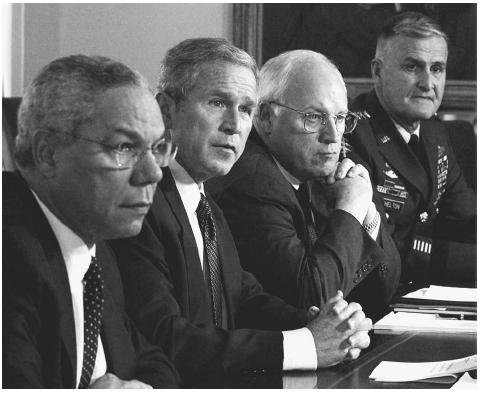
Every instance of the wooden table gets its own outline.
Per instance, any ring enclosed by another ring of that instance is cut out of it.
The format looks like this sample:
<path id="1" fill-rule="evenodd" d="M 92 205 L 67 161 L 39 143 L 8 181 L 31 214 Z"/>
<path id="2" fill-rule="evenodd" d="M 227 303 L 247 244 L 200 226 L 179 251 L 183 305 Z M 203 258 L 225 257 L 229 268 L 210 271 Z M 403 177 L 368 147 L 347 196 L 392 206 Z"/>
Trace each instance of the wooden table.
<path id="1" fill-rule="evenodd" d="M 476 335 L 464 334 L 429 333 L 405 333 L 400 335 L 373 335 L 370 350 L 366 351 L 355 361 L 315 372 L 284 372 L 282 376 L 284 387 L 353 388 L 374 389 L 379 388 L 383 389 L 390 388 L 402 389 L 407 388 L 449 388 L 451 384 L 441 384 L 417 382 L 389 383 L 377 382 L 368 378 L 375 367 L 383 360 L 406 362 L 417 362 L 440 361 L 454 359 L 476 354 Z"/>

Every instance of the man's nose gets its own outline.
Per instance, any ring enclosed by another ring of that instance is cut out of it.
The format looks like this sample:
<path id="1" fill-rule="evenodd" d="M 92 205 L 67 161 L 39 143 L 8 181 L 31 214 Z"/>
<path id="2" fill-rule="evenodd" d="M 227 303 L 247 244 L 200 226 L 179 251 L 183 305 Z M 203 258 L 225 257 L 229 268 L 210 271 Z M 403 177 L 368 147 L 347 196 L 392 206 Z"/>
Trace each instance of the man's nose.
<path id="1" fill-rule="evenodd" d="M 135 185 L 143 185 L 157 183 L 162 179 L 163 175 L 162 169 L 160 167 L 150 149 L 148 149 L 134 166 L 132 176 L 132 180 Z"/>
<path id="2" fill-rule="evenodd" d="M 224 113 L 223 122 L 220 129 L 224 132 L 232 134 L 236 134 L 241 132 L 241 122 L 242 122 L 239 111 L 235 108 L 228 108 Z"/>
<path id="3" fill-rule="evenodd" d="M 338 131 L 338 127 L 336 124 L 336 119 L 333 117 L 329 117 L 326 124 L 323 128 L 319 133 L 318 141 L 322 143 L 338 143 L 341 139 L 342 133 L 342 129 Z"/>
<path id="4" fill-rule="evenodd" d="M 420 89 L 424 91 L 428 91 L 433 88 L 433 77 L 430 71 L 429 70 L 425 70 L 419 74 L 418 80 L 417 84 Z"/>

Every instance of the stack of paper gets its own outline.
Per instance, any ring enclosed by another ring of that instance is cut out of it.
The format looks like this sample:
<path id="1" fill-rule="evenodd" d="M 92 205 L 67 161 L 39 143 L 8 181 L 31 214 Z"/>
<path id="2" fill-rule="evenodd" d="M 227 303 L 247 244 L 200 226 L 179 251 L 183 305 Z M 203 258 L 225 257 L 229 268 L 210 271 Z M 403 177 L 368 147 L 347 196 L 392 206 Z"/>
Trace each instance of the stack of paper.
<path id="1" fill-rule="evenodd" d="M 470 302 L 476 302 L 477 298 L 477 288 L 448 287 L 431 285 L 431 286 L 427 288 L 423 288 L 403 296 L 404 299 L 419 299 L 441 301 Z"/>
<path id="2" fill-rule="evenodd" d="M 386 382 L 399 382 L 416 381 L 425 382 L 448 383 L 454 383 L 457 378 L 456 374 L 475 369 L 477 365 L 477 356 L 473 355 L 468 357 L 459 359 L 436 362 L 421 362 L 411 363 L 399 362 L 383 361 L 374 369 L 369 378 L 377 381 Z"/>
<path id="3" fill-rule="evenodd" d="M 390 306 L 393 311 L 374 325 L 374 331 L 378 333 L 401 333 L 407 331 L 441 332 L 450 333 L 476 333 L 477 308 L 476 303 L 476 288 L 463 288 L 451 287 L 431 286 L 427 288 L 423 288 L 406 295 L 399 299 Z"/>
<path id="4" fill-rule="evenodd" d="M 463 333 L 476 334 L 476 320 L 461 320 L 456 318 L 440 317 L 438 314 L 430 313 L 391 312 L 373 325 L 374 332 L 391 334 L 402 333 L 408 331 L 436 332 L 451 333 Z"/>

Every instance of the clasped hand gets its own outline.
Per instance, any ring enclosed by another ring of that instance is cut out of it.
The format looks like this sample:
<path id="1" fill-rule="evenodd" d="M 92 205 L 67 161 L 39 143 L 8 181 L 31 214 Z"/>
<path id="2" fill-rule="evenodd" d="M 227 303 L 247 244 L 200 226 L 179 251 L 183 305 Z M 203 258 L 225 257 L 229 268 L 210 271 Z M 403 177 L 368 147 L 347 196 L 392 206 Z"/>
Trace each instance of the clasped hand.
<path id="1" fill-rule="evenodd" d="M 312 334 L 315 342 L 317 357 L 317 367 L 320 368 L 331 366 L 346 360 L 352 360 L 358 358 L 361 350 L 367 348 L 371 342 L 368 333 L 372 326 L 372 319 L 366 318 L 361 306 L 357 303 L 347 303 L 343 298 L 343 293 L 339 290 L 335 297 L 328 300 L 322 312 L 315 314 L 314 308 L 308 311 L 311 319 L 307 326 Z"/>
<path id="2" fill-rule="evenodd" d="M 351 160 L 347 158 L 339 162 L 336 169 L 329 175 L 319 180 L 323 184 L 322 191 L 331 206 L 335 209 L 343 210 L 354 216 L 360 224 L 367 224 L 373 219 L 376 213 L 376 209 L 372 200 L 373 194 L 370 178 L 367 169 L 360 164 L 356 164 Z"/>

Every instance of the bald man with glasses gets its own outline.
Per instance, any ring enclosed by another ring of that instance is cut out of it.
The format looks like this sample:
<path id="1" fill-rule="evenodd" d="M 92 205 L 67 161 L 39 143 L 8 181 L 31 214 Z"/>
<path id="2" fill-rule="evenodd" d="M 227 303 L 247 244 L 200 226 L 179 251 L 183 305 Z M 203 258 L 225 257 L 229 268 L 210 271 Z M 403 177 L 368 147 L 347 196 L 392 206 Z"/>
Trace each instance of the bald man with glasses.
<path id="1" fill-rule="evenodd" d="M 353 131 L 357 121 L 357 116 L 348 111 L 346 89 L 339 71 L 327 58 L 316 52 L 300 50 L 284 53 L 268 61 L 261 69 L 259 103 L 254 121 L 255 129 L 251 133 L 244 153 L 227 176 L 212 180 L 208 185 L 225 214 L 237 245 L 243 267 L 255 275 L 266 290 L 279 296 L 292 305 L 303 308 L 313 305 L 321 307 L 340 289 L 349 299 L 360 303 L 368 318 L 377 319 L 384 313 L 399 280 L 400 268 L 399 257 L 392 241 L 380 223 L 380 217 L 373 202 L 369 176 L 365 168 L 346 158 L 339 163 L 339 155 L 347 153 L 342 136 Z"/>

